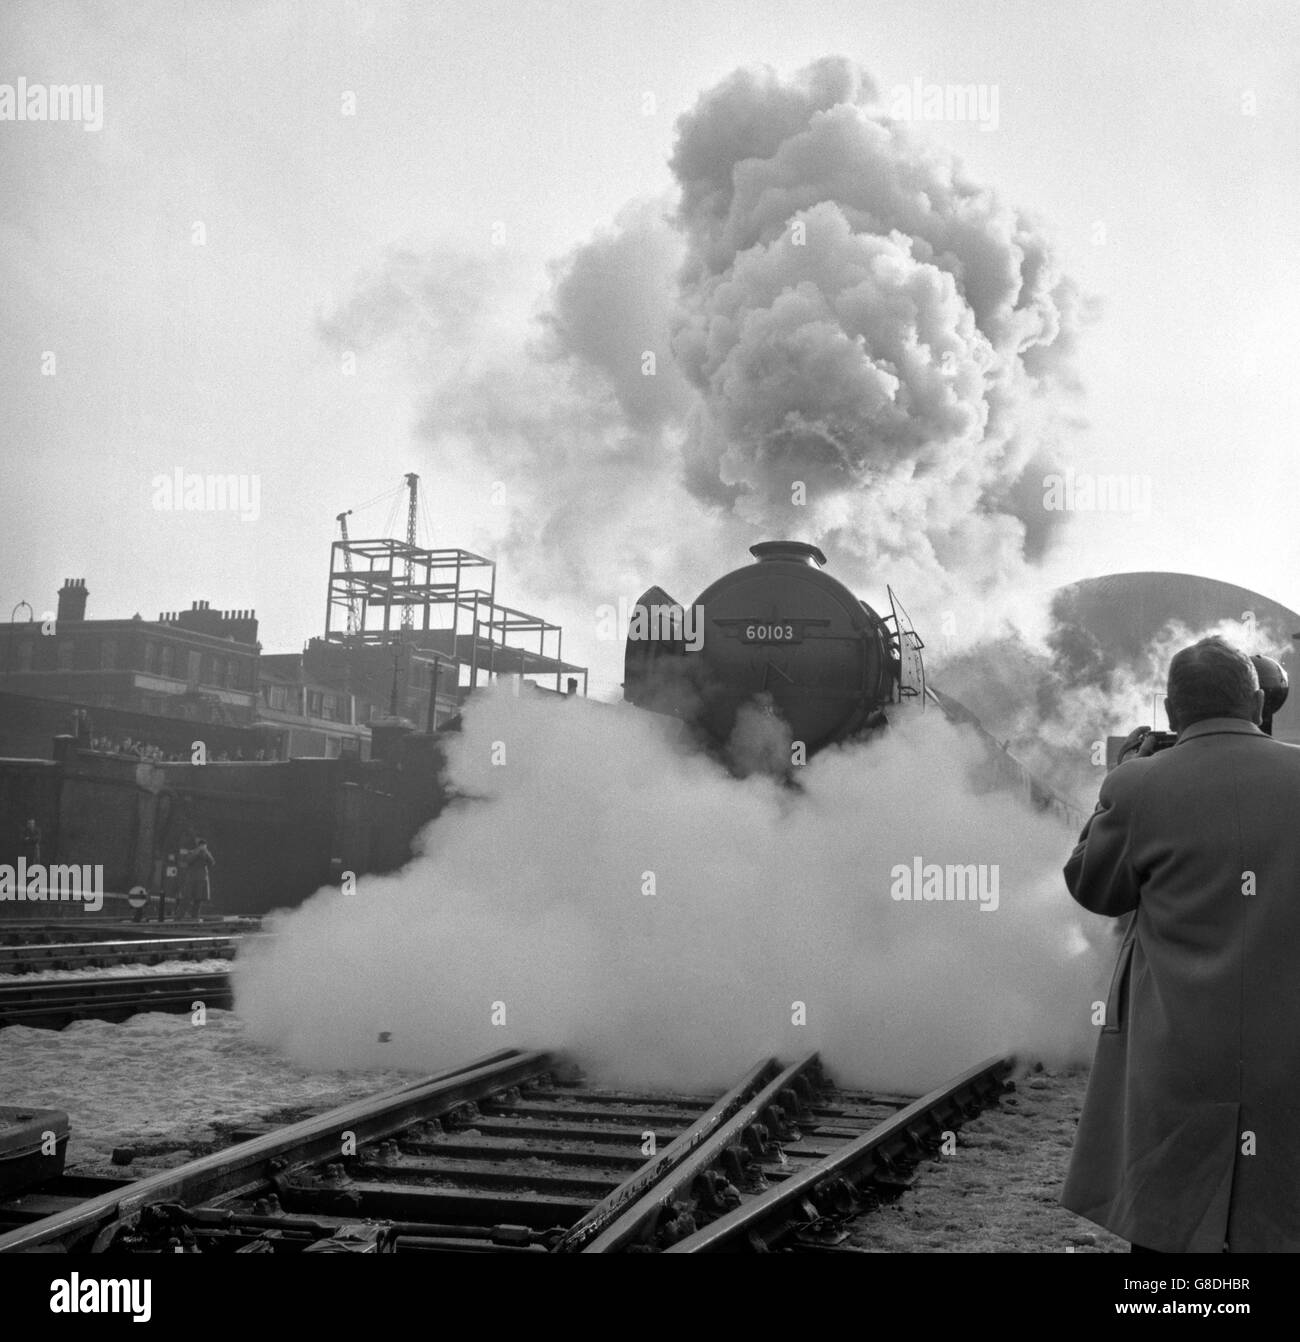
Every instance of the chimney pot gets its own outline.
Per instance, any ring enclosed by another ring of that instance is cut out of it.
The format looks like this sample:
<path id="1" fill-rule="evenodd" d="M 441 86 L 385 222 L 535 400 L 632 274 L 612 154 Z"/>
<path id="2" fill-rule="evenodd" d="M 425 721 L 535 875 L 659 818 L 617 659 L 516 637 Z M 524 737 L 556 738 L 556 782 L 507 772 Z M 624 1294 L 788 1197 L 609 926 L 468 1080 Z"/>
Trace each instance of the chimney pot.
<path id="1" fill-rule="evenodd" d="M 65 578 L 63 587 L 58 591 L 57 621 L 77 622 L 84 621 L 88 594 L 84 579 L 75 581 Z"/>

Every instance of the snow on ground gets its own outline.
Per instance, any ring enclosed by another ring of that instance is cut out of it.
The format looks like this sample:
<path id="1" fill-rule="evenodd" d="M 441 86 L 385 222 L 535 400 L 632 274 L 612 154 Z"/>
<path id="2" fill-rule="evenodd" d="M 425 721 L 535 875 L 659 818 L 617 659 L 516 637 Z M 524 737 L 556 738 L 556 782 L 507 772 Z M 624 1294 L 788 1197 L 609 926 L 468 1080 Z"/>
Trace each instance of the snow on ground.
<path id="1" fill-rule="evenodd" d="M 896 1199 L 857 1221 L 848 1244 L 858 1248 L 886 1252 L 1127 1252 L 1128 1244 L 1058 1205 L 1087 1081 L 1086 1068 L 1057 1072 L 1043 1071 L 1019 1080 L 1016 1091 L 959 1129 L 955 1155 L 926 1160 L 917 1167 L 915 1185 Z"/>
<path id="2" fill-rule="evenodd" d="M 137 1177 L 173 1167 L 227 1144 L 230 1127 L 269 1116 L 298 1119 L 415 1079 L 410 1073 L 396 1071 L 310 1072 L 247 1040 L 243 1024 L 232 1011 L 208 1010 L 205 1025 L 195 1026 L 187 1014 L 141 1013 L 120 1024 L 93 1020 L 75 1022 L 60 1031 L 11 1026 L 0 1030 L 0 1100 L 1 1104 L 59 1108 L 68 1112 L 71 1126 L 67 1163 L 69 1172 Z M 129 1166 L 114 1167 L 110 1159 L 113 1147 L 134 1146 L 139 1154 Z"/>
<path id="3" fill-rule="evenodd" d="M 198 960 L 168 960 L 153 964 L 130 963 L 78 969 L 46 969 L 20 973 L 0 973 L 0 984 L 8 985 L 27 982 L 124 977 L 129 978 L 160 974 L 211 973 L 224 973 L 230 970 L 232 962 L 229 958 L 214 958 Z"/>

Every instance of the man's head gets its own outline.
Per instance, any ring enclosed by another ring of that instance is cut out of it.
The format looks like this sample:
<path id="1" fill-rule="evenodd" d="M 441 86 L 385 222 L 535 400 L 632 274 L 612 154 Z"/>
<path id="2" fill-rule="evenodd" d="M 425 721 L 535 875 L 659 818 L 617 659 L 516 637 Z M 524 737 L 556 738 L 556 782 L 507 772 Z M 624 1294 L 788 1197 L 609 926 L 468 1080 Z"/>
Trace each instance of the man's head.
<path id="1" fill-rule="evenodd" d="M 1214 635 L 1179 651 L 1170 662 L 1165 706 L 1171 729 L 1178 733 L 1196 722 L 1211 718 L 1237 718 L 1260 724 L 1264 698 L 1255 668 L 1250 659 L 1220 637 Z"/>

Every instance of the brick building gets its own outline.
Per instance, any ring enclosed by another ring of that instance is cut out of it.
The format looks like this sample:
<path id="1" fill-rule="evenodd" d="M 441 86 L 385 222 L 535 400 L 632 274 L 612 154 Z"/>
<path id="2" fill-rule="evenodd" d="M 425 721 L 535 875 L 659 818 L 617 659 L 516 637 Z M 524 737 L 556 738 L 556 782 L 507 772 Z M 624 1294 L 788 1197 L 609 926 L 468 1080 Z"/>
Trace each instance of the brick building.
<path id="1" fill-rule="evenodd" d="M 9 693 L 228 726 L 251 726 L 256 717 L 259 647 L 255 612 L 211 610 L 206 601 L 196 601 L 188 611 L 161 614 L 156 622 L 140 618 L 95 620 L 85 618 L 88 595 L 84 579 L 68 580 L 60 590 L 54 624 L 38 621 L 11 623 L 5 633 L 3 688 Z"/>

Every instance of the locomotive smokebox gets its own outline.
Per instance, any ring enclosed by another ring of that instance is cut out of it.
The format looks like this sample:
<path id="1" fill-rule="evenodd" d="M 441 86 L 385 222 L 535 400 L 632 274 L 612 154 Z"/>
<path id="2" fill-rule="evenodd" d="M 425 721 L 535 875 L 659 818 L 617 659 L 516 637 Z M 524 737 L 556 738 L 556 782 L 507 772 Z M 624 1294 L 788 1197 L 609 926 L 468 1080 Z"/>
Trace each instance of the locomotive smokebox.
<path id="1" fill-rule="evenodd" d="M 753 703 L 768 707 L 788 725 L 792 741 L 802 742 L 807 755 L 884 722 L 883 708 L 910 694 L 924 697 L 918 639 L 896 606 L 891 625 L 823 569 L 827 558 L 816 545 L 781 539 L 751 546 L 756 561 L 713 582 L 688 609 L 675 604 L 661 589 L 651 588 L 634 609 L 625 656 L 625 698 L 638 705 L 684 718 L 719 745 L 727 744 L 742 706 Z"/>

